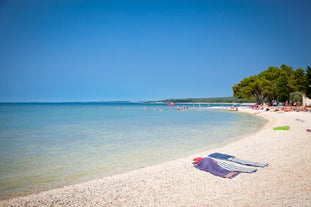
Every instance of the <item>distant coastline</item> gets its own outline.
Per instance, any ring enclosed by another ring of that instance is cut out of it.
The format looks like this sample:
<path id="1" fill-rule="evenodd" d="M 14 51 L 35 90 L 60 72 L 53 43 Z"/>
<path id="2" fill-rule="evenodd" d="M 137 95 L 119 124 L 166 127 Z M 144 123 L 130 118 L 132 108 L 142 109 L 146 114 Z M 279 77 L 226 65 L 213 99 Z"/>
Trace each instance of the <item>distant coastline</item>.
<path id="1" fill-rule="evenodd" d="M 234 97 L 214 97 L 212 98 L 172 98 L 160 100 L 138 101 L 119 100 L 101 101 L 0 101 L 0 104 L 21 104 L 19 103 L 26 104 L 85 104 L 83 103 L 90 104 L 142 104 L 166 104 L 167 102 L 182 103 L 206 103 L 210 104 L 212 103 L 217 104 L 226 103 L 224 104 L 245 103 L 255 103 L 255 101 L 251 100 L 242 99 L 238 99 Z"/>

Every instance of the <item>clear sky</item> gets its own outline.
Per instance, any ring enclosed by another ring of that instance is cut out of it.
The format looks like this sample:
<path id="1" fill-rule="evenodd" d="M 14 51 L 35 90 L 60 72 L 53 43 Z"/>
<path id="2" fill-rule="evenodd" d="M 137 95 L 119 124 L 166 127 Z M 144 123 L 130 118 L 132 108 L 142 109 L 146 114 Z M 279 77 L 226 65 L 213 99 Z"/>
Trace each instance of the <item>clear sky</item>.
<path id="1" fill-rule="evenodd" d="M 170 98 L 192 98 L 233 96 L 232 87 L 244 78 L 257 74 L 271 66 L 280 66 L 284 64 L 297 68 L 307 69 L 311 64 L 311 0 L 158 0 L 20 0 L 0 0 L 0 101 L 91 101 L 128 100 L 132 101 L 155 100 Z"/>

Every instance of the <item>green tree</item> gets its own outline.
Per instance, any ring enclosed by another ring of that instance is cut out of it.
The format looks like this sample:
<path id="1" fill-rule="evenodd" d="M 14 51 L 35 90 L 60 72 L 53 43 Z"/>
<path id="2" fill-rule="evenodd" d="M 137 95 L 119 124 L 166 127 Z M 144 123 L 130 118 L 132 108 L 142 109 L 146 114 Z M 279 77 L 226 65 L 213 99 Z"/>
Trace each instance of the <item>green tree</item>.
<path id="1" fill-rule="evenodd" d="M 308 66 L 306 72 L 306 91 L 305 91 L 307 96 L 310 98 L 311 98 L 311 67 Z"/>
<path id="2" fill-rule="evenodd" d="M 306 86 L 306 75 L 304 70 L 300 68 L 299 68 L 296 70 L 291 74 L 288 87 L 289 87 L 289 92 L 300 92 L 305 93 L 307 89 Z"/>
<path id="3" fill-rule="evenodd" d="M 279 67 L 281 68 L 271 66 L 257 75 L 248 77 L 243 79 L 240 83 L 233 86 L 234 97 L 240 98 L 253 99 L 258 103 L 278 101 L 284 102 L 289 99 L 290 93 L 299 92 L 306 93 L 308 97 L 311 97 L 311 69 L 309 66 L 306 74 L 303 69 L 299 68 L 295 70 L 291 67 L 284 64 Z"/>
<path id="4" fill-rule="evenodd" d="M 268 69 L 262 72 L 258 75 L 262 82 L 262 84 L 261 86 L 263 91 L 264 99 L 270 103 L 273 101 L 277 100 L 276 91 L 277 93 L 277 83 L 280 76 L 281 70 L 280 68 L 270 66 Z"/>
<path id="5" fill-rule="evenodd" d="M 286 73 L 289 78 L 294 72 L 293 68 L 284 64 L 280 66 L 281 71 Z"/>
<path id="6" fill-rule="evenodd" d="M 285 102 L 285 101 L 289 100 L 289 96 L 288 79 L 287 74 L 284 72 L 282 72 L 278 80 L 277 81 L 277 89 L 276 93 L 277 97 L 277 100 L 281 102 Z"/>
<path id="7" fill-rule="evenodd" d="M 302 93 L 297 91 L 298 92 L 294 92 L 290 93 L 290 100 L 294 103 L 300 101 L 298 102 L 302 102 Z"/>
<path id="8" fill-rule="evenodd" d="M 258 76 L 251 76 L 247 78 L 244 78 L 240 83 L 233 86 L 234 97 L 240 98 L 241 99 L 245 99 L 256 100 L 256 102 L 260 104 L 263 103 L 264 99 L 263 92 L 261 88 L 261 82 Z"/>

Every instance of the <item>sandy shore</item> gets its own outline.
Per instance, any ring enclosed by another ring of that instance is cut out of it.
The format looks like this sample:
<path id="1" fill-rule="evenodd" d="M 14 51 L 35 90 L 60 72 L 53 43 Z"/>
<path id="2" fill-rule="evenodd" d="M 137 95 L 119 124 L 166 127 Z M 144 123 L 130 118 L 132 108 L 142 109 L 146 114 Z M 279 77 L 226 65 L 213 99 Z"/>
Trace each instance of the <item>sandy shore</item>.
<path id="1" fill-rule="evenodd" d="M 57 189 L 21 197 L 0 201 L 0 206 L 166 206 L 295 206 L 311 206 L 311 159 L 311 133 L 306 131 L 307 128 L 311 129 L 311 113 L 303 112 L 289 112 L 285 113 L 267 112 L 261 112 L 249 110 L 244 110 L 252 114 L 257 112 L 256 116 L 262 116 L 270 121 L 262 130 L 253 133 L 251 129 L 249 136 L 241 140 L 219 148 L 169 162 L 163 164 L 145 168 L 127 173 L 108 177 L 72 186 L 67 186 Z M 234 155 L 239 158 L 252 161 L 269 163 L 268 167 L 258 169 L 256 173 L 249 174 L 243 173 L 232 179 L 227 179 L 214 176 L 206 172 L 195 169 L 191 163 L 193 156 L 205 156 L 216 151 Z M 274 131 L 273 126 L 290 125 L 290 131 Z"/>

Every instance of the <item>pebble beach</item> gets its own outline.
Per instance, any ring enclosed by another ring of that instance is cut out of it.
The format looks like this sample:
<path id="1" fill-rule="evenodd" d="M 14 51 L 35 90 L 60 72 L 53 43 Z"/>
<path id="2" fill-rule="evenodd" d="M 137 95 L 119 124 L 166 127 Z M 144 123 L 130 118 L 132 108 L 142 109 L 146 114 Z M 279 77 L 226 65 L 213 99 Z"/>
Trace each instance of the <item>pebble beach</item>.
<path id="1" fill-rule="evenodd" d="M 249 129 L 249 134 L 237 141 L 215 149 L 199 153 L 161 164 L 121 174 L 110 176 L 80 184 L 62 187 L 57 189 L 0 201 L 0 206 L 311 206 L 311 163 L 311 133 L 306 130 L 311 128 L 311 112 L 276 112 L 247 109 L 239 109 L 239 112 L 227 112 L 231 113 L 251 113 L 255 116 L 261 116 L 269 121 L 260 131 Z M 217 177 L 207 172 L 201 171 L 193 167 L 192 162 L 193 157 L 205 157 L 212 152 L 220 152 L 233 155 L 239 158 L 256 162 L 269 163 L 266 167 L 260 168 L 254 173 L 242 173 L 232 179 Z M 273 128 L 286 125 L 290 126 L 289 130 L 273 130 Z"/>

